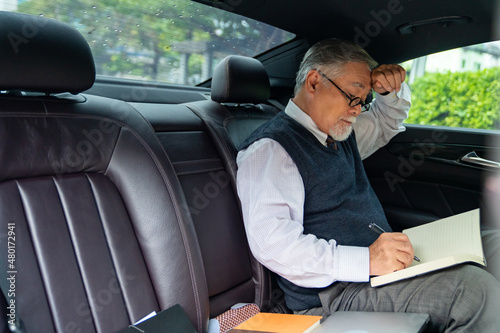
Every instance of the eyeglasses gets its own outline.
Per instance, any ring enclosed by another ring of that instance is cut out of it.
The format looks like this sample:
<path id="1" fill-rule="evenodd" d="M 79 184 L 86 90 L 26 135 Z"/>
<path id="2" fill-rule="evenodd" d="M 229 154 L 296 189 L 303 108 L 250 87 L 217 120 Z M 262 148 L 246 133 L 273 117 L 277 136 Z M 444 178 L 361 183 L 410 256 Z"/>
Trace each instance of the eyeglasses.
<path id="1" fill-rule="evenodd" d="M 373 99 L 373 95 L 370 93 L 368 94 L 366 99 L 363 102 L 360 97 L 355 97 L 353 98 L 345 92 L 337 85 L 323 73 L 321 71 L 317 70 L 318 73 L 325 78 L 337 88 L 349 101 L 348 105 L 351 107 L 354 107 L 358 105 L 361 105 L 361 112 L 369 111 L 370 107 L 370 103 L 371 103 Z"/>

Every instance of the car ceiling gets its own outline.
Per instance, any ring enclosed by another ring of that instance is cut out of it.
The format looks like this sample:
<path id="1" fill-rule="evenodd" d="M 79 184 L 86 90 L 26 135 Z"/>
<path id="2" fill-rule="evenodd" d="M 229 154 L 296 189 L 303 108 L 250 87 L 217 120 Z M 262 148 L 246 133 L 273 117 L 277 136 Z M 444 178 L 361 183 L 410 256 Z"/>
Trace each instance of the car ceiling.
<path id="1" fill-rule="evenodd" d="M 208 4 L 240 14 L 289 31 L 304 39 L 310 44 L 323 39 L 333 37 L 354 41 L 362 46 L 379 62 L 396 63 L 444 50 L 483 42 L 500 38 L 499 26 L 493 28 L 494 17 L 498 17 L 499 0 L 354 0 L 350 1 L 318 0 L 196 0 L 202 3 Z M 415 24 L 414 28 L 407 28 L 412 32 L 408 34 L 401 34 L 401 26 Z M 419 25 L 425 22 L 430 24 Z"/>

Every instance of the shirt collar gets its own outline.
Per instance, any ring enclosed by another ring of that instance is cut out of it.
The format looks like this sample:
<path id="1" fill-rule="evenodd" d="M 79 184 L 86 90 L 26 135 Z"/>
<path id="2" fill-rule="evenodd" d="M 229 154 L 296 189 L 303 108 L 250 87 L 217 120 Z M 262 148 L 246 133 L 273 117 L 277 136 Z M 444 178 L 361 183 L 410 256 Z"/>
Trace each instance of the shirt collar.
<path id="1" fill-rule="evenodd" d="M 301 109 L 290 99 L 284 111 L 285 113 L 304 127 L 314 135 L 320 143 L 326 146 L 327 134 L 321 131 L 314 122 L 311 117 L 307 114 Z"/>

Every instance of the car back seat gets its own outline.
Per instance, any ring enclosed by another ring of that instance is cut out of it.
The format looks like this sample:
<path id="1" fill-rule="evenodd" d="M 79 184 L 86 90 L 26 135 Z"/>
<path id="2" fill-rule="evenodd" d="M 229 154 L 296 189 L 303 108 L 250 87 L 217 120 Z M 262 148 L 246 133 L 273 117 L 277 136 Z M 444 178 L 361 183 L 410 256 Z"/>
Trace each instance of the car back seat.
<path id="1" fill-rule="evenodd" d="M 180 184 L 170 163 L 149 123 L 129 104 L 105 98 L 76 94 L 89 88 L 94 83 L 95 71 L 92 56 L 86 41 L 75 29 L 53 20 L 14 13 L 0 12 L 0 99 L 0 243 L 2 304 L 15 304 L 16 325 L 29 332 L 116 332 L 153 311 L 180 304 L 198 331 L 206 332 L 209 307 L 202 259 L 194 228 Z M 6 307 L 2 306 L 2 328 L 6 330 Z"/>
<path id="2" fill-rule="evenodd" d="M 281 290 L 272 288 L 269 272 L 252 256 L 249 250 L 243 223 L 235 184 L 237 147 L 252 131 L 275 115 L 279 110 L 265 103 L 269 96 L 269 80 L 264 68 L 260 62 L 253 58 L 230 56 L 217 65 L 214 72 L 211 94 L 212 100 L 175 105 L 131 103 L 151 122 L 179 177 L 195 226 L 205 267 L 210 300 L 210 316 L 214 317 L 229 309 L 234 303 L 245 302 L 256 303 L 263 310 L 273 309 L 277 299 L 282 297 Z"/>
<path id="3" fill-rule="evenodd" d="M 244 226 L 236 186 L 236 178 L 237 168 L 236 159 L 239 147 L 253 131 L 276 115 L 281 110 L 269 103 L 270 91 L 269 77 L 262 63 L 256 59 L 249 57 L 233 55 L 226 57 L 215 67 L 211 84 L 211 100 L 194 102 L 185 104 L 202 119 L 218 151 L 228 173 L 238 207 L 238 214 L 233 216 L 222 214 L 221 218 L 228 223 L 236 225 L 244 230 Z M 277 286 L 271 272 L 261 264 L 250 254 L 256 286 L 256 300 L 262 311 L 287 313 L 292 312 L 285 306 L 283 291 Z M 248 246 L 246 237 L 243 242 Z"/>

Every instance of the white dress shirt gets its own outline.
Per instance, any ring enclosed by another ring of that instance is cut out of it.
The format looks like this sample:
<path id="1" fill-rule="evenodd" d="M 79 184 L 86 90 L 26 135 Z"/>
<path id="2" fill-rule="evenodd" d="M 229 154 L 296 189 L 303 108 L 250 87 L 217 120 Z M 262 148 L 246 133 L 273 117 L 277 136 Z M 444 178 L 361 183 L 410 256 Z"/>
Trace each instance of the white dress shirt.
<path id="1" fill-rule="evenodd" d="M 318 239 L 315 235 L 303 233 L 303 213 L 305 193 L 301 176 L 294 162 L 282 146 L 272 139 L 265 138 L 257 141 L 238 153 L 237 160 L 238 167 L 237 180 L 238 194 L 241 200 L 243 217 L 250 248 L 254 256 L 267 268 L 299 286 L 314 288 L 326 287 L 336 281 L 363 282 L 369 280 L 369 248 L 338 245 L 335 240 Z M 393 92 L 385 96 L 377 96 L 369 111 L 359 115 L 353 125 L 361 157 L 365 158 L 387 143 L 396 134 L 405 130 L 401 123 L 407 118 L 410 105 L 410 89 L 404 82 L 399 93 Z M 309 130 L 322 143 L 326 145 L 327 134 L 319 130 L 311 118 L 290 100 L 285 109 L 285 113 Z"/>

